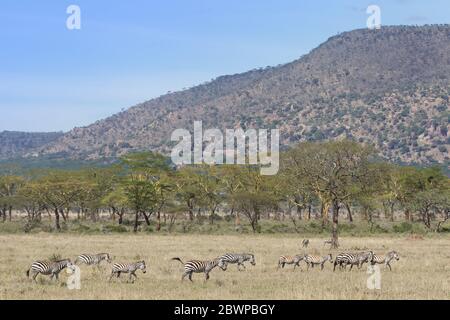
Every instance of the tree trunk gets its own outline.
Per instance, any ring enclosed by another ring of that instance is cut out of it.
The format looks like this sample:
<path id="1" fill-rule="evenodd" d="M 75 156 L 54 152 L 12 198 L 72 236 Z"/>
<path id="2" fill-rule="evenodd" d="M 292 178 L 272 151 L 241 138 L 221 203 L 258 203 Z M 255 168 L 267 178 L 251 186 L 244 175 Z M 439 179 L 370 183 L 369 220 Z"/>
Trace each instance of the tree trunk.
<path id="1" fill-rule="evenodd" d="M 60 216 L 58 208 L 55 208 L 55 212 L 54 210 L 55 216 L 55 225 L 57 230 L 59 231 L 61 230 L 60 221 Z"/>
<path id="2" fill-rule="evenodd" d="M 11 223 L 12 219 L 12 206 L 9 206 L 9 211 L 8 209 L 9 216 L 9 220 Z"/>
<path id="3" fill-rule="evenodd" d="M 150 226 L 150 224 L 149 215 L 148 215 L 144 212 L 142 212 L 143 215 L 147 225 Z"/>
<path id="4" fill-rule="evenodd" d="M 137 232 L 138 228 L 138 227 L 139 211 L 136 211 L 135 214 L 134 228 L 133 231 L 136 232 Z"/>
<path id="5" fill-rule="evenodd" d="M 161 215 L 159 210 L 157 213 L 157 224 L 156 231 L 160 231 L 161 229 Z"/>
<path id="6" fill-rule="evenodd" d="M 339 203 L 337 200 L 333 200 L 333 208 L 332 217 L 333 221 L 332 230 L 332 243 L 331 247 L 335 249 L 339 247 L 338 236 L 338 223 L 339 207 Z"/>
<path id="7" fill-rule="evenodd" d="M 308 221 L 311 220 L 311 216 L 312 206 L 310 203 L 308 206 L 308 214 L 307 219 Z"/>
<path id="8" fill-rule="evenodd" d="M 353 222 L 353 219 L 351 209 L 350 207 L 347 203 L 345 204 L 348 215 L 348 218 L 350 222 Z"/>

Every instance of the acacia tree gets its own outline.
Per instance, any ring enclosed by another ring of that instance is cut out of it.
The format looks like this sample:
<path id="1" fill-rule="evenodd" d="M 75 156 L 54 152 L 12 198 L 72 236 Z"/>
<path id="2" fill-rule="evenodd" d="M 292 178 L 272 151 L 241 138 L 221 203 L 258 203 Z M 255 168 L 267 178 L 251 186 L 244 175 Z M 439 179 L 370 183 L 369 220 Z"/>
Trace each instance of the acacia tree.
<path id="1" fill-rule="evenodd" d="M 23 178 L 18 176 L 10 175 L 5 176 L 0 176 L 0 214 L 2 217 L 3 222 L 6 221 L 7 214 L 8 212 L 9 220 L 10 222 L 12 218 L 12 210 L 18 199 L 18 194 L 20 190 L 23 186 L 25 182 Z"/>
<path id="2" fill-rule="evenodd" d="M 198 183 L 198 178 L 195 176 L 198 174 L 196 166 L 186 166 L 179 169 L 174 176 L 175 194 L 177 201 L 181 203 L 180 209 L 184 208 L 187 211 L 190 222 L 194 220 L 195 210 L 201 211 L 200 210 L 202 203 L 202 191 Z"/>
<path id="3" fill-rule="evenodd" d="M 248 165 L 246 166 L 241 166 L 239 178 L 240 178 L 239 189 L 237 193 L 233 197 L 233 202 L 235 203 L 236 207 L 250 222 L 253 232 L 260 232 L 259 223 L 262 212 L 267 209 L 276 209 L 280 200 L 273 191 L 273 185 L 271 185 L 272 180 L 267 176 L 260 175 L 260 168 L 257 166 L 252 166 Z"/>
<path id="4" fill-rule="evenodd" d="M 291 178 L 292 183 L 303 183 L 307 185 L 309 189 L 314 191 L 321 200 L 326 203 L 331 205 L 332 211 L 332 247 L 335 248 L 339 247 L 338 235 L 339 211 L 342 203 L 345 203 L 354 198 L 364 189 L 363 186 L 368 185 L 371 176 L 369 164 L 369 158 L 372 153 L 371 149 L 351 141 L 343 140 L 344 141 L 315 143 L 301 143 L 286 153 L 283 168 L 291 167 Z"/>
<path id="5" fill-rule="evenodd" d="M 143 215 L 147 225 L 150 225 L 150 217 L 158 207 L 158 186 L 160 183 L 162 174 L 170 170 L 167 159 L 163 156 L 159 154 L 151 152 L 142 152 L 128 155 L 122 158 L 122 166 L 126 174 L 122 181 L 125 193 L 130 207 L 133 211 L 135 216 L 134 223 L 134 232 L 137 232 L 139 223 L 139 216 Z"/>
<path id="6" fill-rule="evenodd" d="M 55 216 L 55 226 L 58 231 L 61 230 L 60 219 L 61 215 L 65 219 L 64 213 L 63 212 L 64 208 L 69 208 L 74 202 L 76 198 L 83 190 L 85 182 L 77 172 L 69 171 L 54 170 L 52 171 L 47 171 L 40 177 L 29 182 L 28 181 L 26 192 L 24 196 L 35 202 L 43 204 L 49 212 L 53 212 Z"/>

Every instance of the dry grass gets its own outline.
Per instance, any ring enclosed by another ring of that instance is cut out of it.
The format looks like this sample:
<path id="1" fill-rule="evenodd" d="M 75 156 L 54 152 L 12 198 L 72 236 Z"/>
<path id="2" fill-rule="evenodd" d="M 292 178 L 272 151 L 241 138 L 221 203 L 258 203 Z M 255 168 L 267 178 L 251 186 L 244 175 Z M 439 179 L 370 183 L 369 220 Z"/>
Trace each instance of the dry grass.
<path id="1" fill-rule="evenodd" d="M 324 271 L 315 269 L 306 273 L 304 264 L 300 270 L 292 271 L 292 266 L 287 266 L 284 270 L 276 271 L 278 255 L 299 253 L 301 239 L 293 236 L 278 236 L 259 235 L 240 236 L 170 235 L 105 235 L 85 236 L 46 234 L 30 235 L 0 235 L 0 299 L 285 299 L 450 299 L 450 238 L 446 236 L 412 240 L 406 237 L 388 238 L 341 238 L 341 250 L 356 250 L 369 248 L 381 254 L 391 249 L 397 250 L 401 256 L 400 261 L 394 263 L 392 272 L 382 270 L 382 290 L 372 291 L 366 288 L 366 269 L 349 272 L 337 271 L 333 273 L 331 264 L 327 263 Z M 25 277 L 25 271 L 33 260 L 49 258 L 53 253 L 74 259 L 77 254 L 88 252 L 106 252 L 111 252 L 116 262 L 127 262 L 145 258 L 147 264 L 147 274 L 137 273 L 139 279 L 133 284 L 127 283 L 125 278 L 118 281 L 107 282 L 111 266 L 105 264 L 100 272 L 86 266 L 82 267 L 82 290 L 68 290 L 65 286 L 66 272 L 61 273 L 61 283 L 51 283 L 46 276 L 38 276 L 39 280 L 36 285 Z M 194 274 L 194 283 L 180 281 L 182 270 L 181 263 L 169 259 L 177 255 L 183 258 L 211 258 L 229 251 L 248 251 L 256 254 L 257 266 L 247 265 L 247 271 L 238 272 L 235 265 L 230 265 L 226 272 L 217 269 L 211 272 L 211 278 L 206 284 L 202 274 Z M 325 254 L 329 251 L 323 247 L 323 239 L 312 239 L 308 252 Z"/>

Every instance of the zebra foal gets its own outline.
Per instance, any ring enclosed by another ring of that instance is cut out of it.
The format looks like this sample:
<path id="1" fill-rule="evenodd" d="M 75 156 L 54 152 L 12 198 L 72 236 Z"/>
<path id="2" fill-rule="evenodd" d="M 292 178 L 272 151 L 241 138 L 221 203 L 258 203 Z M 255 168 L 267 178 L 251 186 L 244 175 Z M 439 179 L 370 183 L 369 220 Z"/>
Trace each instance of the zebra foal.
<path id="1" fill-rule="evenodd" d="M 382 256 L 374 254 L 373 257 L 372 264 L 384 264 L 386 269 L 388 266 L 389 268 L 389 270 L 392 271 L 391 265 L 390 264 L 394 259 L 398 261 L 399 260 L 399 256 L 397 252 L 395 251 L 390 251 L 384 256 Z"/>
<path id="2" fill-rule="evenodd" d="M 192 283 L 192 273 L 205 273 L 205 281 L 210 278 L 209 274 L 214 268 L 218 266 L 220 268 L 225 271 L 227 267 L 227 262 L 220 257 L 216 258 L 212 260 L 191 260 L 184 263 L 179 257 L 175 257 L 170 260 L 180 261 L 179 262 L 184 265 L 184 272 L 181 280 L 183 281 L 186 276 L 188 276 L 188 278 Z"/>
<path id="3" fill-rule="evenodd" d="M 328 254 L 327 256 L 310 255 L 306 255 L 304 258 L 304 262 L 305 261 L 307 265 L 307 271 L 308 269 L 309 271 L 310 265 L 313 269 L 314 265 L 320 265 L 322 270 L 324 269 L 324 265 L 326 261 L 330 261 L 330 263 L 333 263 L 332 256 L 332 254 Z"/>
<path id="4" fill-rule="evenodd" d="M 243 265 L 245 271 L 246 268 L 244 262 L 249 261 L 251 265 L 255 266 L 256 264 L 254 255 L 250 253 L 244 253 L 240 254 L 232 253 L 228 253 L 219 257 L 219 259 L 221 259 L 228 264 L 237 264 L 237 267 L 239 271 L 243 271 L 239 268 Z"/>
<path id="5" fill-rule="evenodd" d="M 279 257 L 277 271 L 280 267 L 283 268 L 287 264 L 289 265 L 294 264 L 294 270 L 299 265 L 302 260 L 304 260 L 305 255 L 297 255 L 293 256 L 283 255 Z"/>
<path id="6" fill-rule="evenodd" d="M 99 266 L 101 262 L 103 260 L 109 263 L 111 263 L 112 259 L 108 253 L 101 253 L 97 254 L 82 254 L 77 257 L 74 262 L 76 264 L 80 264 L 84 263 L 87 265 L 95 265 Z"/>
<path id="7" fill-rule="evenodd" d="M 46 275 L 50 275 L 50 279 L 59 280 L 59 274 L 63 269 L 68 268 L 73 268 L 74 266 L 70 259 L 62 259 L 54 262 L 50 261 L 34 261 L 26 272 L 26 276 L 28 277 L 32 276 L 32 280 L 36 282 L 36 277 L 40 274 Z"/>
<path id="8" fill-rule="evenodd" d="M 111 277 L 116 276 L 118 279 L 122 273 L 129 273 L 129 279 L 133 284 L 135 279 L 137 279 L 137 275 L 135 274 L 137 270 L 141 270 L 144 273 L 146 273 L 146 265 L 144 260 L 134 263 L 130 263 L 126 264 L 122 263 L 114 263 L 113 265 L 111 274 L 109 278 L 109 282 L 113 278 Z M 134 279 L 131 278 L 134 277 Z"/>

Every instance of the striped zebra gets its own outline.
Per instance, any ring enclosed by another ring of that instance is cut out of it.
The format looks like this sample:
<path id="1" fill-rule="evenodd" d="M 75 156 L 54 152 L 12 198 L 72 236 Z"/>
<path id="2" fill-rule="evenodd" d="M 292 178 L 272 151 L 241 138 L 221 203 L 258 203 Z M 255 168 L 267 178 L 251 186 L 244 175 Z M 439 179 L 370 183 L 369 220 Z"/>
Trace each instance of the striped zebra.
<path id="1" fill-rule="evenodd" d="M 331 239 L 327 239 L 329 240 L 325 240 L 323 244 L 323 246 L 329 245 L 332 246 L 333 242 L 333 240 Z"/>
<path id="2" fill-rule="evenodd" d="M 347 265 L 350 265 L 350 269 L 351 271 L 354 265 L 358 265 L 358 268 L 361 268 L 362 264 L 366 262 L 367 262 L 371 263 L 373 259 L 373 253 L 374 252 L 370 251 L 369 252 L 355 253 L 342 253 L 338 255 L 334 261 L 334 266 L 333 271 L 335 271 L 337 265 L 339 265 L 341 269 L 343 268 L 345 269 Z"/>
<path id="3" fill-rule="evenodd" d="M 135 279 L 137 279 L 137 275 L 134 273 L 138 270 L 142 270 L 143 273 L 146 273 L 146 265 L 144 260 L 134 263 L 122 264 L 124 263 L 114 263 L 112 267 L 112 271 L 110 276 L 109 281 L 111 281 L 112 277 L 115 276 L 118 278 L 120 277 L 121 273 L 129 273 L 129 279 L 133 284 Z M 132 276 L 134 276 L 134 279 L 132 279 Z"/>
<path id="4" fill-rule="evenodd" d="M 60 272 L 67 267 L 72 269 L 74 266 L 70 259 L 62 259 L 64 260 L 53 261 L 55 262 L 47 261 L 34 261 L 31 266 L 26 272 L 26 276 L 28 277 L 32 274 L 32 280 L 36 281 L 37 274 L 50 275 L 50 279 L 58 280 Z"/>
<path id="5" fill-rule="evenodd" d="M 389 270 L 392 271 L 391 265 L 390 264 L 394 259 L 398 261 L 399 260 L 399 256 L 397 252 L 395 251 L 389 251 L 385 256 L 381 256 L 374 254 L 373 257 L 372 264 L 384 264 L 386 269 L 388 266 L 389 268 Z"/>
<path id="6" fill-rule="evenodd" d="M 363 252 L 359 254 L 358 260 L 359 260 L 358 267 L 359 269 L 364 265 L 362 264 L 367 263 L 372 264 L 374 256 L 374 253 L 371 251 L 367 251 L 369 252 Z"/>
<path id="7" fill-rule="evenodd" d="M 332 254 L 328 254 L 327 256 L 309 255 L 306 255 L 304 259 L 307 265 L 307 270 L 309 270 L 310 265 L 313 269 L 314 265 L 321 265 L 321 270 L 325 269 L 324 268 L 324 265 L 326 261 L 330 261 L 330 263 L 333 263 L 332 256 Z"/>
<path id="8" fill-rule="evenodd" d="M 241 271 L 240 266 L 243 266 L 245 271 L 246 268 L 244 262 L 249 261 L 251 265 L 255 266 L 256 264 L 254 255 L 250 253 L 234 254 L 236 253 L 228 253 L 219 257 L 219 259 L 221 259 L 227 263 L 228 264 L 235 264 L 236 262 L 238 270 Z"/>
<path id="9" fill-rule="evenodd" d="M 309 246 L 310 240 L 308 239 L 303 239 L 302 242 L 302 248 L 307 248 Z"/>
<path id="10" fill-rule="evenodd" d="M 99 266 L 102 260 L 103 261 L 104 260 L 111 264 L 112 259 L 108 253 L 100 253 L 98 254 L 82 254 L 77 257 L 74 263 L 76 264 L 80 263 L 84 263 L 87 265 L 95 265 Z"/>
<path id="11" fill-rule="evenodd" d="M 284 255 L 279 257 L 277 271 L 280 267 L 283 268 L 287 264 L 289 265 L 294 264 L 294 270 L 299 265 L 302 260 L 304 260 L 305 255 L 302 255 L 298 254 L 300 255 L 290 256 Z"/>
<path id="12" fill-rule="evenodd" d="M 209 280 L 209 274 L 214 268 L 218 266 L 224 271 L 226 270 L 227 266 L 227 262 L 223 260 L 223 259 L 219 257 L 212 260 L 200 261 L 202 260 L 190 260 L 185 263 L 178 257 L 170 259 L 178 261 L 184 265 L 184 272 L 181 280 L 183 281 L 186 276 L 188 276 L 188 278 L 192 283 L 192 273 L 205 273 L 205 280 Z"/>

